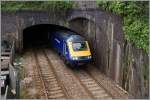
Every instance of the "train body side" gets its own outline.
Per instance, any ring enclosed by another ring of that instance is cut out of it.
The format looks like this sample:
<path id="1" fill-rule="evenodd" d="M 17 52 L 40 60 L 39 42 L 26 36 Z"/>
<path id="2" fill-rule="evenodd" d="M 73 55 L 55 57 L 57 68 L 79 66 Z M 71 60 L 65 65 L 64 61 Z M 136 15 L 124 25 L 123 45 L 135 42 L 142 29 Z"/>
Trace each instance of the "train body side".
<path id="1" fill-rule="evenodd" d="M 51 36 L 51 40 L 50 41 L 53 48 L 60 54 L 64 56 L 66 60 L 69 60 L 69 51 L 68 50 L 66 41 L 67 39 L 70 35 L 66 36 L 67 37 L 62 36 L 62 34 L 58 32 L 54 32 Z"/>

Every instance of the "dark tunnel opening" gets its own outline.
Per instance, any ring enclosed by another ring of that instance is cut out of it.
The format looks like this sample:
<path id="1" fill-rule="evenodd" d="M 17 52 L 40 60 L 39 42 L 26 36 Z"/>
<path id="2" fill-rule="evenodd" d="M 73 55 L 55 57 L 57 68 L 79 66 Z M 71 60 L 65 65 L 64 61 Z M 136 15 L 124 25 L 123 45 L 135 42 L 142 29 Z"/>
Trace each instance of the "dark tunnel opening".
<path id="1" fill-rule="evenodd" d="M 39 24 L 32 26 L 28 27 L 23 30 L 23 49 L 36 47 L 49 46 L 50 46 L 50 42 L 49 37 L 50 39 L 50 34 L 52 34 L 52 32 L 59 30 L 66 30 L 71 31 L 75 32 L 74 31 L 65 27 L 57 25 L 51 24 Z"/>

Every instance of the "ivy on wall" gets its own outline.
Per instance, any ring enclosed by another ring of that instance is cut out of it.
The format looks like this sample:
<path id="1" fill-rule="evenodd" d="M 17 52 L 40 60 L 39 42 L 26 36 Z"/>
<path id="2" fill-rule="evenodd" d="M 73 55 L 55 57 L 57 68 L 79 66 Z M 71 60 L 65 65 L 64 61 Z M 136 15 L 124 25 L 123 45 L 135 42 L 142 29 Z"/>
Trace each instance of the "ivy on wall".
<path id="1" fill-rule="evenodd" d="M 40 12 L 40 10 L 53 11 L 51 10 L 58 11 L 65 11 L 72 8 L 76 6 L 74 2 L 72 1 L 2 1 L 1 4 L 1 10 L 4 11 L 13 12 L 21 10 L 39 10 Z"/>
<path id="2" fill-rule="evenodd" d="M 149 27 L 149 2 L 147 1 L 97 1 L 98 6 L 108 11 L 116 13 L 122 16 L 123 20 L 123 29 L 125 37 L 125 39 L 137 47 L 142 49 L 147 52 L 148 52 L 149 48 Z"/>

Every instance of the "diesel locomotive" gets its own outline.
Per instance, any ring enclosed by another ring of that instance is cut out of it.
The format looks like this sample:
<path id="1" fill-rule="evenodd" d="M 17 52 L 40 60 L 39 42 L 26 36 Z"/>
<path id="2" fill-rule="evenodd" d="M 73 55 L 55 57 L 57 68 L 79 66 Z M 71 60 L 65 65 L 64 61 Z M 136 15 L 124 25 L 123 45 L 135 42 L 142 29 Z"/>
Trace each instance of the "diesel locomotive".
<path id="1" fill-rule="evenodd" d="M 73 32 L 69 31 L 55 31 L 55 33 L 54 31 L 50 37 L 51 45 L 64 59 L 66 63 L 71 65 L 72 66 L 79 66 L 84 65 L 91 61 L 92 57 L 90 49 L 88 42 L 89 41 L 87 41 L 81 36 Z"/>

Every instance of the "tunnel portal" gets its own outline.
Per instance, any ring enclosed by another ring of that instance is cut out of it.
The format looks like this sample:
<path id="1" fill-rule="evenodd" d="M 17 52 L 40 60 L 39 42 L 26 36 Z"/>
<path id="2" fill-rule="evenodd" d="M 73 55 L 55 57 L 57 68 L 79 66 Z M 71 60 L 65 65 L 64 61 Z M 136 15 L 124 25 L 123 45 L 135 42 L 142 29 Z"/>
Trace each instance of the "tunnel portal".
<path id="1" fill-rule="evenodd" d="M 50 44 L 50 39 L 49 41 L 50 35 L 51 33 L 52 35 L 52 32 L 59 30 L 66 30 L 74 32 L 74 31 L 70 29 L 59 25 L 51 24 L 39 24 L 37 25 L 31 26 L 24 29 L 23 32 L 23 47 L 24 49 L 29 48 L 36 47 L 49 46 Z"/>

